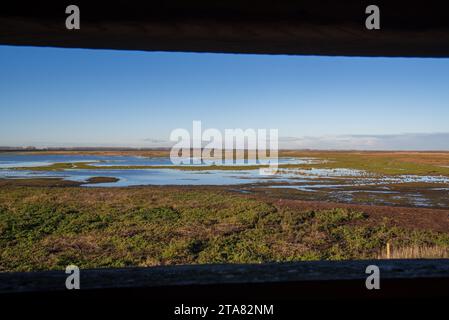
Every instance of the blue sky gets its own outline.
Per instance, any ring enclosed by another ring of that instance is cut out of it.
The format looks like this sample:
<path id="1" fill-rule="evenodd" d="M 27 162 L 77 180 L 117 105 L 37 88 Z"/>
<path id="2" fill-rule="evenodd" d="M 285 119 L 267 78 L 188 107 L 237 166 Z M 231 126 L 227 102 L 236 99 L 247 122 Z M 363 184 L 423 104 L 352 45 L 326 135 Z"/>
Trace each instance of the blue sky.
<path id="1" fill-rule="evenodd" d="M 449 149 L 449 59 L 371 58 L 178 53 L 17 47 L 0 46 L 0 146 L 157 146 L 166 144 L 172 129 L 179 128 L 191 129 L 193 120 L 201 120 L 204 128 L 255 128 L 278 128 L 282 147 L 365 149 Z"/>

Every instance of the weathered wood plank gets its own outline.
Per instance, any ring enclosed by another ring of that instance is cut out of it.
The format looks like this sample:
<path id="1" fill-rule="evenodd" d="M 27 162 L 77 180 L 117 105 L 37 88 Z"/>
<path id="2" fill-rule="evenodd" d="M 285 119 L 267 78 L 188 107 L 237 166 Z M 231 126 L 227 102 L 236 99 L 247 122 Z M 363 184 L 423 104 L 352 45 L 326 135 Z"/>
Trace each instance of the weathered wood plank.
<path id="1" fill-rule="evenodd" d="M 389 260 L 357 261 L 322 261 L 287 263 L 235 265 L 237 264 L 207 265 L 163 266 L 144 268 L 100 269 L 81 270 L 81 285 L 83 290 L 96 289 L 143 288 L 202 285 L 292 283 L 319 281 L 359 280 L 362 286 L 367 276 L 365 272 L 367 266 L 373 264 L 379 266 L 382 280 L 419 279 L 449 279 L 449 259 L 439 260 Z M 0 293 L 47 291 L 65 291 L 65 280 L 67 276 L 63 270 L 59 271 L 28 272 L 20 273 L 0 273 Z"/>
<path id="2" fill-rule="evenodd" d="M 7 3 L 0 10 L 0 44 L 92 48 L 161 51 L 220 52 L 282 54 L 370 56 L 402 56 L 449 57 L 449 13 L 440 2 L 427 1 L 426 4 L 396 1 L 376 1 L 381 10 L 381 30 L 370 31 L 365 28 L 365 9 L 369 2 L 365 1 L 260 1 L 256 4 L 242 1 L 227 1 L 222 3 L 173 1 L 168 2 L 128 2 L 117 5 L 78 1 L 81 12 L 81 30 L 66 30 L 64 21 L 66 17 L 64 4 L 41 1 L 27 5 Z"/>

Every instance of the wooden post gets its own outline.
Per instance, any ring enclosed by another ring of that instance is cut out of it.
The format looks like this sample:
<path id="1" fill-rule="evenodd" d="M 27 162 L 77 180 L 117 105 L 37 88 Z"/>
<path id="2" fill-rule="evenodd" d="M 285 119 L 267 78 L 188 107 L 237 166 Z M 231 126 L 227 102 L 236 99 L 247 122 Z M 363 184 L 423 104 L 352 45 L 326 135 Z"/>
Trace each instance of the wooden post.
<path id="1" fill-rule="evenodd" d="M 390 252 L 391 254 L 390 249 L 390 244 L 388 241 L 386 244 L 386 249 L 387 259 L 390 259 L 390 255 L 391 257 Z"/>

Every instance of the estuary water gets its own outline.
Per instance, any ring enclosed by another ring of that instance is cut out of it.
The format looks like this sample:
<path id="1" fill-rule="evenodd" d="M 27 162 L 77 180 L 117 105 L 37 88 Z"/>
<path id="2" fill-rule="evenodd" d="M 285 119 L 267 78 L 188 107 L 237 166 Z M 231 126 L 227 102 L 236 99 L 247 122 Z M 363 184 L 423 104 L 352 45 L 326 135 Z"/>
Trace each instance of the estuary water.
<path id="1" fill-rule="evenodd" d="M 26 154 L 4 153 L 0 153 L 0 169 L 20 167 L 33 167 L 51 165 L 55 163 L 71 163 L 84 162 L 95 163 L 95 166 L 139 166 L 174 165 L 169 157 L 154 157 L 132 156 L 86 155 L 46 154 Z M 312 163 L 318 160 L 311 158 L 297 158 L 285 157 L 278 160 L 279 164 L 289 164 L 287 163 L 297 164 Z M 237 160 L 225 160 L 223 164 L 227 166 L 230 165 L 252 165 L 253 163 L 239 159 Z M 191 158 L 180 158 L 184 165 L 209 165 L 206 163 L 198 163 Z"/>
<path id="2" fill-rule="evenodd" d="M 157 168 L 139 169 L 132 166 L 174 166 L 169 157 L 110 156 L 104 155 L 83 155 L 9 154 L 0 154 L 0 178 L 61 178 L 67 180 L 82 182 L 94 177 L 112 177 L 118 179 L 118 182 L 94 184 L 107 187 L 118 186 L 155 185 L 221 185 L 250 184 L 272 179 L 273 176 L 261 176 L 259 170 L 211 170 L 191 171 L 167 168 L 161 169 Z M 33 167 L 43 167 L 58 163 L 82 163 L 89 163 L 99 169 L 66 169 L 62 171 L 42 170 L 33 170 Z M 279 158 L 279 164 L 295 164 L 314 163 L 315 159 L 305 158 Z M 227 160 L 223 164 L 227 166 L 238 166 L 253 165 L 254 163 L 240 160 L 232 161 Z M 193 159 L 185 158 L 183 162 L 185 166 L 206 166 L 206 163 L 194 164 Z M 116 169 L 112 166 L 125 166 L 130 168 L 122 169 Z"/>
<path id="3" fill-rule="evenodd" d="M 84 184 L 90 186 L 118 187 L 144 185 L 226 185 L 249 184 L 261 184 L 269 187 L 284 188 L 313 191 L 319 188 L 335 188 L 349 186 L 366 186 L 412 182 L 419 182 L 445 184 L 449 184 L 449 178 L 442 176 L 424 176 L 406 175 L 390 177 L 379 177 L 364 171 L 345 168 L 327 169 L 314 168 L 310 169 L 290 168 L 292 169 L 281 168 L 276 175 L 261 175 L 259 169 L 216 170 L 219 166 L 206 170 L 183 170 L 166 168 L 162 169 L 158 168 L 131 168 L 135 166 L 174 166 L 168 157 L 113 156 L 107 155 L 80 155 L 0 153 L 0 178 L 60 178 L 73 181 L 82 182 L 94 177 L 111 177 L 119 180 L 115 182 L 93 184 Z M 67 169 L 59 171 L 42 170 L 42 167 L 58 163 L 79 163 L 85 161 L 98 168 L 88 169 Z M 320 160 L 312 158 L 301 158 L 285 157 L 278 160 L 279 164 L 318 164 Z M 252 164 L 242 161 L 230 161 L 223 163 L 227 166 L 237 165 L 241 166 Z M 115 166 L 127 166 L 123 169 L 112 168 Z M 33 167 L 41 167 L 41 170 L 33 170 Z M 188 164 L 190 159 L 183 161 Z"/>

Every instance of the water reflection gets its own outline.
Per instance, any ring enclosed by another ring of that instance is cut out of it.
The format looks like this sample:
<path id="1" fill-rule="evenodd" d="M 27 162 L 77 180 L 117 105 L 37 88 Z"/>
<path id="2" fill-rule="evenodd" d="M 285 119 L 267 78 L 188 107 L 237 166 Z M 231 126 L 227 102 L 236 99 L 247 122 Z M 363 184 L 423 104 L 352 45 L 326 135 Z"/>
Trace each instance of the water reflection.
<path id="1" fill-rule="evenodd" d="M 93 177 L 112 177 L 119 180 L 115 182 L 95 184 L 105 187 L 147 185 L 226 185 L 249 184 L 267 184 L 274 188 L 292 188 L 306 191 L 311 191 L 321 188 L 334 188 L 350 186 L 367 186 L 406 183 L 428 183 L 449 184 L 449 178 L 442 176 L 423 176 L 411 175 L 389 176 L 376 176 L 365 171 L 343 168 L 326 169 L 320 168 L 303 169 L 299 168 L 281 168 L 275 176 L 265 176 L 260 174 L 259 170 L 205 170 L 197 171 L 173 169 L 115 169 L 111 166 L 145 166 L 172 165 L 168 157 L 151 157 L 91 155 L 0 154 L 0 178 L 31 178 L 35 177 L 48 178 L 62 178 L 68 180 L 83 182 Z M 33 171 L 31 167 L 36 166 L 50 165 L 54 163 L 71 163 L 74 162 L 89 162 L 102 169 L 68 169 L 61 171 Z M 319 160 L 311 158 L 279 158 L 279 164 L 309 164 L 318 163 Z M 30 167 L 30 170 L 14 170 L 13 167 Z M 228 165 L 242 165 L 241 161 L 227 164 Z"/>

